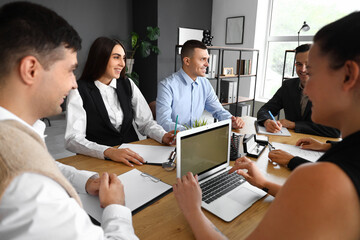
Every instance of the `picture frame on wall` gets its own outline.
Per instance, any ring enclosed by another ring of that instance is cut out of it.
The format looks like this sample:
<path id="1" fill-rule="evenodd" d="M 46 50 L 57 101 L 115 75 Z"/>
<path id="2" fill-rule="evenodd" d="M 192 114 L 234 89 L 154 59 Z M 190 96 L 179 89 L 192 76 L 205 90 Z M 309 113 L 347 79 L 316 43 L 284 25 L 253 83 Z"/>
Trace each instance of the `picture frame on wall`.
<path id="1" fill-rule="evenodd" d="M 243 44 L 244 32 L 244 28 L 245 16 L 237 16 L 235 17 L 228 17 L 226 20 L 226 27 L 225 44 Z"/>

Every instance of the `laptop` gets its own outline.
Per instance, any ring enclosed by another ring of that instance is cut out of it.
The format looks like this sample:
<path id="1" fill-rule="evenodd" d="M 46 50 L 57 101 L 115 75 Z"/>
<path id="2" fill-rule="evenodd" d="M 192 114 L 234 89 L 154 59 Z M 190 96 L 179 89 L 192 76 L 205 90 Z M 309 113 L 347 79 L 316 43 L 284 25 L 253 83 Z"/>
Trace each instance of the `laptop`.
<path id="1" fill-rule="evenodd" d="M 198 174 L 199 183 L 202 189 L 202 207 L 213 214 L 227 222 L 231 221 L 247 209 L 254 203 L 267 194 L 260 189 L 251 185 L 241 176 L 235 172 L 229 176 L 228 171 L 232 168 L 229 164 L 230 155 L 231 133 L 231 121 L 230 119 L 180 132 L 176 135 L 177 147 L 177 158 L 176 162 L 177 172 L 177 177 L 181 177 L 189 172 L 194 174 Z"/>

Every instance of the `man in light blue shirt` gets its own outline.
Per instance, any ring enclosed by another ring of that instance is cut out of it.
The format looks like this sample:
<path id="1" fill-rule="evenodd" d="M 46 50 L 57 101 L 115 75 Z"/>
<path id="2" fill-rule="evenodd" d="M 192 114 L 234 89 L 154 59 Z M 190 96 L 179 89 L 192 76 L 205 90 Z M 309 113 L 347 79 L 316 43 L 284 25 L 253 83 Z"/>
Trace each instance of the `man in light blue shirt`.
<path id="1" fill-rule="evenodd" d="M 217 97 L 213 88 L 209 81 L 205 76 L 206 69 L 208 66 L 209 55 L 206 47 L 202 42 L 195 40 L 188 40 L 182 47 L 181 53 L 182 63 L 182 68 L 177 72 L 162 81 L 158 84 L 158 94 L 156 102 L 156 121 L 167 131 L 174 130 L 176 118 L 178 114 L 178 122 L 177 129 L 181 131 L 186 129 L 185 126 L 192 127 L 195 121 L 200 120 L 202 113 L 206 110 L 213 115 L 213 117 L 219 120 L 232 119 L 232 127 L 238 129 L 244 127 L 244 121 L 239 117 L 235 117 L 223 108 Z"/>

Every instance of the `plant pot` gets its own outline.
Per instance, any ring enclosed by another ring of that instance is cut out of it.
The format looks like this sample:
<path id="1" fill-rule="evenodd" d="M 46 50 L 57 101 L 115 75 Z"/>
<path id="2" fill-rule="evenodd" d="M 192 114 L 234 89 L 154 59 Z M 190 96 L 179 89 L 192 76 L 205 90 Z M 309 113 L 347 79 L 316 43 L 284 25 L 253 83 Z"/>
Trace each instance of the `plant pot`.
<path id="1" fill-rule="evenodd" d="M 134 59 L 126 59 L 126 63 L 127 69 L 126 73 L 131 74 L 132 72 L 134 61 Z"/>

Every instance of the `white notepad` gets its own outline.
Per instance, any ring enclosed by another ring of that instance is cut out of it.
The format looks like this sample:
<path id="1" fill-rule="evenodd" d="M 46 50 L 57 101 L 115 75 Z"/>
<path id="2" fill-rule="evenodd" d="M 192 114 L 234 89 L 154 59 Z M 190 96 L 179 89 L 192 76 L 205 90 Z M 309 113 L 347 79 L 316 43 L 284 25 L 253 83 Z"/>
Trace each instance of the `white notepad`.
<path id="1" fill-rule="evenodd" d="M 140 171 L 136 169 L 132 170 L 118 176 L 124 186 L 125 198 L 125 206 L 129 208 L 133 212 L 137 210 L 151 201 L 170 190 L 172 186 L 163 182 L 158 179 L 153 177 L 150 175 L 145 176 L 145 174 Z M 101 223 L 103 210 L 100 206 L 99 196 L 92 196 L 88 194 L 79 194 L 85 211 L 100 223 Z"/>
<path id="2" fill-rule="evenodd" d="M 306 159 L 312 162 L 314 162 L 318 160 L 324 153 L 319 151 L 309 150 L 302 149 L 298 146 L 286 144 L 284 144 L 276 142 L 272 142 L 272 144 L 275 148 L 276 149 L 280 149 L 289 153 L 295 156 L 298 156 Z"/>
<path id="3" fill-rule="evenodd" d="M 122 144 L 119 148 L 119 149 L 124 148 L 128 148 L 137 153 L 142 157 L 144 158 L 144 159 L 147 163 L 151 163 L 162 164 L 163 162 L 167 162 L 169 157 L 171 153 L 175 148 L 176 147 L 166 146 L 155 146 L 151 145 L 131 144 Z"/>
<path id="4" fill-rule="evenodd" d="M 291 136 L 291 135 L 287 128 L 283 127 L 281 129 L 281 133 L 280 131 L 276 133 L 272 133 L 265 130 L 267 129 L 263 126 L 260 126 L 257 122 L 256 120 L 255 122 L 255 128 L 258 134 L 274 135 L 283 136 Z"/>

